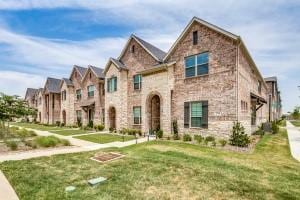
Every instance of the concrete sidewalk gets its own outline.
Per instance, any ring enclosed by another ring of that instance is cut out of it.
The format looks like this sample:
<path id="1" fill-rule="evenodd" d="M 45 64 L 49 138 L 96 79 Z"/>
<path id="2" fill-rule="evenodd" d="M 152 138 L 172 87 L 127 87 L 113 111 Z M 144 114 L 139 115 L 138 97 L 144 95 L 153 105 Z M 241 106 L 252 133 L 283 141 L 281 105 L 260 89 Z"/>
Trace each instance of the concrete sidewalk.
<path id="1" fill-rule="evenodd" d="M 7 200 L 19 200 L 18 196 L 17 195 L 12 187 L 0 169 L 0 199 Z"/>
<path id="2" fill-rule="evenodd" d="M 287 126 L 286 126 L 288 134 L 289 143 L 290 149 L 292 155 L 296 160 L 300 161 L 300 131 L 298 127 L 296 127 L 288 121 L 287 122 Z"/>

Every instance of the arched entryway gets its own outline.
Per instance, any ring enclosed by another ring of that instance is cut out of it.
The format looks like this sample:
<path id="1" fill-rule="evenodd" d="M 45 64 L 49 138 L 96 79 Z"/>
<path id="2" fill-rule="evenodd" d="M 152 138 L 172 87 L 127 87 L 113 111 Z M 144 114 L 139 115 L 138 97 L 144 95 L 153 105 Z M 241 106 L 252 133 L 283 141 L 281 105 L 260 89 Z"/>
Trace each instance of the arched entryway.
<path id="1" fill-rule="evenodd" d="M 116 128 L 116 111 L 115 107 L 110 107 L 109 110 L 109 128 L 115 130 Z"/>
<path id="2" fill-rule="evenodd" d="M 62 121 L 65 126 L 66 124 L 66 111 L 64 109 L 62 112 Z"/>
<path id="3" fill-rule="evenodd" d="M 161 129 L 161 99 L 159 95 L 157 94 L 153 94 L 149 96 L 147 104 L 148 118 L 148 123 L 149 131 L 153 133 Z"/>

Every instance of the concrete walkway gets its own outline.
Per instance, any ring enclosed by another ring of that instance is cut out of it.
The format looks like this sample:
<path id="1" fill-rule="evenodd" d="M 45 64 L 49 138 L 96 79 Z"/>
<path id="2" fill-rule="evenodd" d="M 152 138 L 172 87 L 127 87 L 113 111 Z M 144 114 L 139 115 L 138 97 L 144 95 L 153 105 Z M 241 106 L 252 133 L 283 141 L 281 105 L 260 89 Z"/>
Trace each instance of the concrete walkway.
<path id="1" fill-rule="evenodd" d="M 87 141 L 74 138 L 72 137 L 75 136 L 79 136 L 77 135 L 65 136 L 46 131 L 41 131 L 33 129 L 27 128 L 28 130 L 32 130 L 36 132 L 37 135 L 44 136 L 48 136 L 53 135 L 59 138 L 69 140 L 70 142 L 73 146 L 44 149 L 39 149 L 27 151 L 19 152 L 11 152 L 6 154 L 0 155 L 0 163 L 5 161 L 14 160 L 21 160 L 39 157 L 46 156 L 50 156 L 60 154 L 64 154 L 82 152 L 95 150 L 112 147 L 118 147 L 118 148 L 127 146 L 139 143 L 147 142 L 148 138 L 147 137 L 127 141 L 123 142 L 114 142 L 102 144 L 95 143 Z M 155 140 L 155 137 L 150 137 L 149 140 Z"/>
<path id="2" fill-rule="evenodd" d="M 296 127 L 288 121 L 287 122 L 287 126 L 286 126 L 288 134 L 289 143 L 290 147 L 290 150 L 292 155 L 296 160 L 300 161 L 300 129 L 297 127 Z"/>
<path id="3" fill-rule="evenodd" d="M 17 195 L 12 187 L 8 181 L 5 176 L 2 172 L 1 170 L 0 173 L 0 199 L 7 200 L 17 200 L 19 199 Z"/>

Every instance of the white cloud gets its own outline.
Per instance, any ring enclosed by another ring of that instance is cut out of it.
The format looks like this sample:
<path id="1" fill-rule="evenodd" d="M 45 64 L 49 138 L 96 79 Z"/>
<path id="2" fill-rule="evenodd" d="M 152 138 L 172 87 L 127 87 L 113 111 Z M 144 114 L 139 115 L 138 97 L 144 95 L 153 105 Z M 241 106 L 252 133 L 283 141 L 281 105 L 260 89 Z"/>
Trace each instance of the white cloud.
<path id="1" fill-rule="evenodd" d="M 26 89 L 27 88 L 29 87 L 34 88 L 43 87 L 45 82 L 45 78 L 43 76 L 31 74 L 17 72 L 11 71 L 0 71 L 0 92 L 2 92 L 9 95 L 16 95 L 16 94 L 21 96 L 24 97 Z"/>

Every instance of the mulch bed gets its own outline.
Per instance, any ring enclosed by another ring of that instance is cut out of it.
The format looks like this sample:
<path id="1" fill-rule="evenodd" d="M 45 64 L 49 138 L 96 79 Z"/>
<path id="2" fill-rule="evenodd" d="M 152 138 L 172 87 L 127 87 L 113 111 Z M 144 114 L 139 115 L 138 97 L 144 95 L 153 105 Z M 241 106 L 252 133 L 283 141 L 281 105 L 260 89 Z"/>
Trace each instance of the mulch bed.
<path id="1" fill-rule="evenodd" d="M 102 163 L 107 162 L 118 159 L 124 157 L 124 155 L 118 153 L 110 152 L 109 153 L 99 154 L 101 155 L 96 155 L 93 157 L 91 157 L 92 160 Z"/>

